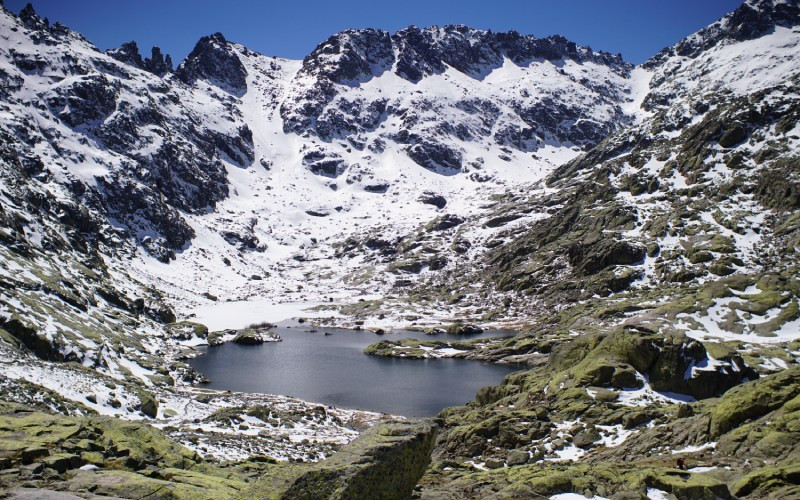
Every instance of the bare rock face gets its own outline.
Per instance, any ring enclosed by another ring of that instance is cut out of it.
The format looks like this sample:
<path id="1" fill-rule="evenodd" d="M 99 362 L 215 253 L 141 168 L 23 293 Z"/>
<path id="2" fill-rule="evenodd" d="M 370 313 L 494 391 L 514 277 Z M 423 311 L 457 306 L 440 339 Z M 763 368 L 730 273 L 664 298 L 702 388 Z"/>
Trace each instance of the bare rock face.
<path id="1" fill-rule="evenodd" d="M 221 33 L 215 33 L 199 40 L 192 51 L 176 70 L 176 77 L 186 83 L 191 84 L 200 79 L 207 81 L 233 93 L 240 95 L 246 91 L 247 85 L 246 79 L 247 72 L 240 60 L 232 50 L 230 45 Z"/>
<path id="2" fill-rule="evenodd" d="M 162 77 L 173 71 L 173 63 L 170 54 L 163 55 L 160 48 L 155 46 L 151 50 L 151 57 L 143 59 L 142 58 L 137 45 L 135 41 L 131 41 L 122 44 L 119 48 L 108 50 L 104 53 L 119 61 L 149 72 Z"/>
<path id="3" fill-rule="evenodd" d="M 482 141 L 522 152 L 533 152 L 550 140 L 585 145 L 594 144 L 629 120 L 616 104 L 624 98 L 620 88 L 610 81 L 595 82 L 585 78 L 579 81 L 563 73 L 565 84 L 592 104 L 593 111 L 599 106 L 608 111 L 589 120 L 580 118 L 588 111 L 584 106 L 569 102 L 545 89 L 542 95 L 517 90 L 507 95 L 488 98 L 463 94 L 456 88 L 452 96 L 431 96 L 413 89 L 422 79 L 444 75 L 449 68 L 479 82 L 509 59 L 521 68 L 538 71 L 536 60 L 558 65 L 567 62 L 592 65 L 620 78 L 628 77 L 632 67 L 616 55 L 593 51 L 557 36 L 542 39 L 513 32 L 495 33 L 459 25 L 427 28 L 410 27 L 393 34 L 374 29 L 346 30 L 321 43 L 304 61 L 280 110 L 285 131 L 329 141 L 346 138 L 355 148 L 381 152 L 392 142 L 419 166 L 444 175 L 452 175 L 464 171 L 467 161 L 460 143 L 467 141 Z M 385 78 L 389 71 L 401 79 L 389 94 L 362 93 L 362 89 L 376 79 Z M 383 125 L 399 120 L 398 128 L 382 130 Z M 399 89 L 406 88 L 413 98 L 402 98 Z M 378 132 L 379 140 L 368 141 L 363 138 Z"/>

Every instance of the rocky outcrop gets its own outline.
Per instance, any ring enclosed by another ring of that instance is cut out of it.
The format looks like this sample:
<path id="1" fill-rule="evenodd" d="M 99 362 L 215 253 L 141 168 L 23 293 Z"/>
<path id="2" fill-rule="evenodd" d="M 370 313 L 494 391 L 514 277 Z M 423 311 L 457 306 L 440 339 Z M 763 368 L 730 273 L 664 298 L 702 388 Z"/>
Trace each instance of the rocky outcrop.
<path id="1" fill-rule="evenodd" d="M 137 45 L 135 41 L 130 41 L 122 44 L 119 48 L 106 50 L 104 53 L 119 61 L 162 77 L 173 71 L 173 63 L 170 54 L 163 55 L 159 47 L 152 47 L 150 57 L 143 59 L 142 58 Z"/>
<path id="2" fill-rule="evenodd" d="M 315 464 L 279 464 L 259 457 L 224 466 L 204 461 L 197 454 L 170 440 L 160 431 L 145 424 L 104 417 L 68 417 L 40 412 L 20 405 L 0 402 L 0 484 L 4 489 L 22 484 L 44 495 L 54 490 L 80 495 L 90 494 L 128 498 L 151 496 L 159 498 L 229 498 L 243 496 L 278 498 L 348 498 L 368 496 L 387 498 L 408 498 L 428 463 L 437 428 L 429 422 L 388 422 L 373 427 L 329 459 Z"/>
<path id="3" fill-rule="evenodd" d="M 258 345 L 267 342 L 278 342 L 282 340 L 280 336 L 277 333 L 270 331 L 266 328 L 248 328 L 238 332 L 231 342 L 244 345 Z"/>
<path id="4" fill-rule="evenodd" d="M 142 69 L 144 68 L 144 62 L 141 56 L 137 43 L 134 41 L 124 42 L 120 47 L 114 49 L 110 49 L 104 52 L 115 59 L 126 64 Z"/>
<path id="5" fill-rule="evenodd" d="M 192 84 L 198 80 L 204 80 L 236 95 L 241 95 L 247 90 L 247 72 L 231 45 L 220 32 L 201 38 L 187 57 L 179 66 L 175 73 L 176 77 L 187 84 Z"/>
<path id="6" fill-rule="evenodd" d="M 149 58 L 145 58 L 143 62 L 143 68 L 148 71 L 158 76 L 162 76 L 173 71 L 173 63 L 170 54 L 163 55 L 159 47 L 154 46 L 151 50 L 151 55 Z"/>
<path id="7" fill-rule="evenodd" d="M 435 437 L 435 427 L 431 422 L 395 422 L 377 425 L 363 434 L 329 459 L 306 468 L 278 469 L 259 479 L 253 489 L 253 493 L 277 498 L 306 499 L 328 498 L 333 499 L 371 497 L 376 498 L 399 499 L 408 498 L 428 464 Z"/>

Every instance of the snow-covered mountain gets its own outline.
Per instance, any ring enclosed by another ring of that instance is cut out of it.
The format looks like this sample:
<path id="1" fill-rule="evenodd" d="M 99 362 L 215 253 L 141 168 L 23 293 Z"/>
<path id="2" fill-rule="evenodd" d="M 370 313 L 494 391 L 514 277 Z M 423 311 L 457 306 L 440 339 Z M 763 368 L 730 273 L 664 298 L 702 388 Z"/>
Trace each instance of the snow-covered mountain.
<path id="1" fill-rule="evenodd" d="M 392 35 L 378 30 L 350 30 L 330 37 L 301 62 L 263 56 L 231 42 L 218 33 L 202 39 L 175 71 L 157 48 L 144 60 L 133 42 L 103 54 L 82 37 L 60 25 L 49 26 L 28 7 L 18 17 L 3 11 L 5 106 L 12 118 L 3 123 L 21 156 L 41 159 L 41 188 L 63 190 L 71 205 L 87 207 L 102 235 L 98 243 L 114 246 L 105 255 L 133 254 L 146 280 L 165 290 L 176 283 L 188 298 L 200 291 L 218 296 L 281 295 L 306 281 L 308 275 L 333 278 L 325 293 L 342 286 L 339 281 L 353 269 L 341 266 L 331 246 L 370 229 L 395 239 L 443 211 L 466 215 L 505 186 L 539 180 L 555 167 L 633 120 L 631 66 L 618 57 L 580 47 L 560 37 L 540 39 L 515 33 L 493 33 L 460 26 L 406 29 Z M 426 199 L 445 200 L 446 209 L 425 203 Z M 253 275 L 271 277 L 253 284 Z"/>
<path id="2" fill-rule="evenodd" d="M 577 46 L 559 37 L 539 39 L 514 33 L 498 34 L 457 26 L 422 29 L 412 27 L 392 35 L 374 30 L 351 30 L 331 37 L 302 62 L 260 55 L 217 34 L 202 38 L 178 68 L 156 48 L 144 59 L 134 41 L 103 53 L 80 35 L 59 24 L 51 25 L 28 6 L 18 14 L 0 11 L 0 50 L 2 162 L 2 320 L 5 329 L 46 360 L 73 360 L 113 377 L 123 375 L 150 380 L 165 353 L 176 353 L 187 335 L 162 328 L 194 304 L 255 297 L 273 301 L 339 299 L 346 303 L 369 294 L 385 292 L 447 267 L 451 229 L 505 190 L 542 178 L 558 165 L 634 119 L 632 67 L 618 57 Z M 432 220 L 443 236 L 436 246 L 422 248 L 425 260 L 404 266 L 379 256 Z M 178 362 L 168 372 L 191 378 L 189 368 Z M 52 389 L 63 388 L 63 380 L 44 377 Z M 374 242 L 353 250 L 348 242 L 365 240 Z M 123 368 L 131 358 L 143 369 Z"/>
<path id="3" fill-rule="evenodd" d="M 348 30 L 332 36 L 301 61 L 264 56 L 215 34 L 202 38 L 178 67 L 156 47 L 144 59 L 134 41 L 104 53 L 64 25 L 50 25 L 27 6 L 19 15 L 0 10 L 0 349 L 7 362 L 0 364 L 1 393 L 78 413 L 91 410 L 131 418 L 178 413 L 168 424 L 185 427 L 202 412 L 182 384 L 201 378 L 180 360 L 210 336 L 202 325 L 175 321 L 192 318 L 216 328 L 212 316 L 190 316 L 217 302 L 244 300 L 321 303 L 316 313 L 340 324 L 433 326 L 458 321 L 521 326 L 526 334 L 456 355 L 530 365 L 577 335 L 607 335 L 618 330 L 684 342 L 703 340 L 717 359 L 689 346 L 721 392 L 742 380 L 724 371 L 746 363 L 765 374 L 795 360 L 800 298 L 798 285 L 800 113 L 799 99 L 800 9 L 796 0 L 748 0 L 735 11 L 636 67 L 616 56 L 576 45 L 561 37 L 540 38 L 454 26 L 403 29 L 394 34 L 372 29 Z M 99 384 L 116 387 L 84 402 L 82 393 Z M 43 389 L 41 398 L 17 387 L 23 380 Z M 665 382 L 670 390 L 691 385 L 681 377 Z M 629 373 L 636 381 L 653 375 L 637 369 Z"/>

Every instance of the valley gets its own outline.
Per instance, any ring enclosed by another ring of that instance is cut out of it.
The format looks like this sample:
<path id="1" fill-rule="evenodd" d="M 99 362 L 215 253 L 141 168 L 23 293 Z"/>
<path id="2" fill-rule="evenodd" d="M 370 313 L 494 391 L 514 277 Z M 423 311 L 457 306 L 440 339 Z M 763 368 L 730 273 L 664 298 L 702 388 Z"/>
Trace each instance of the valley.
<path id="1" fill-rule="evenodd" d="M 261 55 L 216 33 L 203 37 L 177 68 L 154 55 L 144 60 L 134 42 L 103 52 L 74 30 L 41 18 L 32 7 L 0 14 L 0 491 L 16 499 L 31 491 L 129 498 L 555 498 L 568 493 L 594 498 L 790 498 L 798 494 L 800 359 L 800 8 L 795 0 L 746 0 L 736 11 L 637 65 L 557 36 L 545 38 L 452 25 L 398 30 L 354 29 L 334 34 L 301 61 Z"/>

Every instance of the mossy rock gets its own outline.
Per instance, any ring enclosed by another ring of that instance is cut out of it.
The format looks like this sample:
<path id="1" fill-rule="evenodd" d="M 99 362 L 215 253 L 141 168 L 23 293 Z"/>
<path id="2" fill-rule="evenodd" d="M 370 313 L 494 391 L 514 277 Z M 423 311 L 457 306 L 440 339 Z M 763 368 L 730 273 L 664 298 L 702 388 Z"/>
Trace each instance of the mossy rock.
<path id="1" fill-rule="evenodd" d="M 738 497 L 767 498 L 797 498 L 800 494 L 800 465 L 793 464 L 784 466 L 767 466 L 754 471 L 742 478 L 732 485 L 731 492 Z"/>
<path id="2" fill-rule="evenodd" d="M 123 498 L 146 498 L 171 500 L 180 499 L 216 500 L 222 498 L 235 498 L 248 486 L 243 482 L 185 471 L 175 474 L 173 470 L 168 469 L 161 472 L 168 474 L 164 479 L 147 477 L 143 475 L 126 471 L 98 471 L 80 472 L 66 483 L 66 491 L 80 493 L 90 491 L 95 495 Z"/>
<path id="3" fill-rule="evenodd" d="M 722 499 L 730 499 L 731 495 L 726 484 L 711 477 L 695 473 L 690 473 L 676 470 L 674 471 L 665 471 L 658 474 L 651 475 L 646 479 L 646 483 L 658 489 L 669 492 L 680 498 L 705 499 L 713 500 Z"/>
<path id="4" fill-rule="evenodd" d="M 188 321 L 183 321 L 174 323 L 167 326 L 167 330 L 171 333 L 174 339 L 181 340 L 189 340 L 195 337 L 197 338 L 206 339 L 208 338 L 209 330 L 205 325 L 199 323 Z"/>
<path id="5" fill-rule="evenodd" d="M 717 437 L 729 431 L 747 420 L 760 417 L 778 408 L 788 401 L 800 394 L 800 366 L 795 366 L 771 376 L 755 381 L 743 384 L 728 391 L 725 395 L 711 410 L 711 437 Z"/>
<path id="6" fill-rule="evenodd" d="M 149 392 L 141 390 L 138 395 L 140 400 L 139 408 L 144 415 L 150 418 L 157 418 L 158 414 L 159 405 L 158 401 L 153 394 Z"/>
<path id="7" fill-rule="evenodd" d="M 273 468 L 265 475 L 245 495 L 262 498 L 307 499 L 329 498 L 333 499 L 356 498 L 369 498 L 404 499 L 409 497 L 430 460 L 430 453 L 434 445 L 435 428 L 430 422 L 399 422 L 380 424 L 367 431 L 327 460 L 307 467 L 287 466 Z"/>

